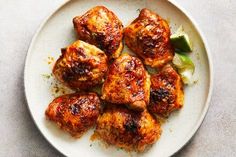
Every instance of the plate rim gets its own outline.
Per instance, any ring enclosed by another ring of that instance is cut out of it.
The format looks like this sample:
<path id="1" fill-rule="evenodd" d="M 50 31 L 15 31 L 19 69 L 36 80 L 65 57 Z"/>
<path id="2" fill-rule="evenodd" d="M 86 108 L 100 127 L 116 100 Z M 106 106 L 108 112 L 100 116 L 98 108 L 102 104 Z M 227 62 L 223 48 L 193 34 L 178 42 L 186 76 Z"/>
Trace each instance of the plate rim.
<path id="1" fill-rule="evenodd" d="M 203 42 L 206 52 L 206 54 L 209 66 L 209 89 L 205 103 L 204 108 L 201 114 L 199 119 L 198 119 L 196 124 L 191 130 L 189 134 L 184 138 L 179 146 L 175 146 L 172 152 L 172 153 L 168 155 L 171 156 L 175 154 L 181 150 L 193 137 L 195 135 L 202 124 L 205 118 L 209 108 L 213 90 L 213 84 L 214 86 L 213 79 L 213 66 L 211 52 L 207 41 L 205 36 L 197 23 L 191 15 L 179 4 L 174 0 L 166 0 L 169 2 L 178 9 L 187 17 L 198 34 Z M 30 113 L 30 115 L 36 127 L 47 142 L 60 153 L 63 155 L 67 156 L 69 154 L 66 154 L 61 150 L 54 145 L 43 133 L 35 119 L 33 115 L 27 98 L 26 85 L 27 83 L 25 77 L 26 79 L 26 74 L 28 70 L 29 59 L 33 46 L 34 45 L 37 38 L 42 29 L 52 16 L 62 8 L 68 3 L 74 0 L 65 0 L 64 2 L 57 7 L 47 16 L 44 19 L 36 30 L 31 41 L 25 58 L 24 71 L 23 75 L 24 89 L 24 93 L 27 106 L 28 109 Z"/>

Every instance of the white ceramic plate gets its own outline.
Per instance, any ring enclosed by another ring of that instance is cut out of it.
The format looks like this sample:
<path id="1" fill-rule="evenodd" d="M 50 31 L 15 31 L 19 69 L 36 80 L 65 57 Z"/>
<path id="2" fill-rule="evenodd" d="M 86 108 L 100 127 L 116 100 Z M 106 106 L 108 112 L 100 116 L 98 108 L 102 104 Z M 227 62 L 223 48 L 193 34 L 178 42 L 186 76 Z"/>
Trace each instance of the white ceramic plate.
<path id="1" fill-rule="evenodd" d="M 112 147 L 106 148 L 97 141 L 93 142 L 89 140 L 94 130 L 91 130 L 80 139 L 74 139 L 68 134 L 62 131 L 52 123 L 47 121 L 44 114 L 46 107 L 53 99 L 51 90 L 55 85 L 55 81 L 50 77 L 46 75 L 51 73 L 52 64 L 47 64 L 50 56 L 57 60 L 60 54 L 60 48 L 64 47 L 76 40 L 72 22 L 72 18 L 77 15 L 81 15 L 91 8 L 98 5 L 104 5 L 115 13 L 121 20 L 125 27 L 138 16 L 139 10 L 146 7 L 154 11 L 169 21 L 173 33 L 180 25 L 183 25 L 184 29 L 189 35 L 194 45 L 194 52 L 190 54 L 196 66 L 196 70 L 194 78 L 198 80 L 196 84 L 185 88 L 185 100 L 183 109 L 174 113 L 163 125 L 163 133 L 159 141 L 148 151 L 142 154 L 132 154 L 135 156 L 141 156 L 148 157 L 159 156 L 159 157 L 172 155 L 184 146 L 198 129 L 208 109 L 212 86 L 212 67 L 206 42 L 191 18 L 173 1 L 161 0 L 108 0 L 78 0 L 67 2 L 54 12 L 41 26 L 34 37 L 31 44 L 26 58 L 24 78 L 25 92 L 29 109 L 34 120 L 40 131 L 51 144 L 64 155 L 69 156 L 78 156 L 89 157 L 93 156 L 100 157 L 112 157 L 131 156 L 122 150 Z M 124 51 L 129 51 L 126 47 Z"/>

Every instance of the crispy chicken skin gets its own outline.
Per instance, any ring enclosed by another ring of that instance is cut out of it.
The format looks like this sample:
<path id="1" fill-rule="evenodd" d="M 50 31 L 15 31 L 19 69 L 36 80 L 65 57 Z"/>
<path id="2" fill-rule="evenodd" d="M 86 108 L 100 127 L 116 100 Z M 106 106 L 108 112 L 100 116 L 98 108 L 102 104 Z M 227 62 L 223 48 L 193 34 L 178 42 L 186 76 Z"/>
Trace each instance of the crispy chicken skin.
<path id="1" fill-rule="evenodd" d="M 124 36 L 125 42 L 129 48 L 144 60 L 144 64 L 149 65 L 152 67 L 160 67 L 162 66 L 173 59 L 173 50 L 170 43 L 170 29 L 166 21 L 160 17 L 160 16 L 153 12 L 147 9 L 142 9 L 139 15 L 139 17 L 134 20 L 124 31 Z"/>
<path id="2" fill-rule="evenodd" d="M 114 145 L 123 148 L 128 151 L 133 151 L 142 152 L 158 140 L 161 134 L 161 130 L 159 122 L 150 114 L 146 111 L 136 113 L 137 111 L 127 109 L 125 106 L 108 105 L 103 114 L 98 118 L 97 122 L 97 126 L 95 132 L 96 137 L 103 140 L 108 144 Z"/>
<path id="3" fill-rule="evenodd" d="M 150 103 L 149 102 L 150 90 L 150 77 L 146 70 L 145 69 L 142 63 L 138 58 L 131 56 L 127 54 L 123 54 L 118 58 L 110 65 L 107 76 L 102 88 L 102 99 L 106 100 L 108 102 L 123 105 L 125 104 L 134 109 L 138 110 L 142 110 L 146 108 L 146 104 Z"/>
<path id="4" fill-rule="evenodd" d="M 114 13 L 103 6 L 98 6 L 91 9 L 81 16 L 76 16 L 73 20 L 74 27 L 78 35 L 79 39 L 87 42 L 96 46 L 105 52 L 109 58 L 118 58 L 123 48 L 122 40 L 123 36 L 123 26 L 121 22 L 118 18 Z"/>
<path id="5" fill-rule="evenodd" d="M 100 112 L 100 101 L 98 96 L 94 93 L 77 93 L 73 94 L 70 94 L 61 96 L 54 99 L 49 105 L 45 113 L 47 118 L 52 121 L 53 121 L 60 127 L 64 130 L 68 132 L 73 136 L 78 138 L 82 136 L 82 134 L 95 125 L 95 124 Z"/>
<path id="6" fill-rule="evenodd" d="M 61 82 L 69 87 L 77 89 L 84 89 L 84 90 L 88 89 L 93 86 L 100 84 L 104 81 L 104 78 L 108 68 L 108 61 L 107 57 L 103 51 L 94 46 L 79 40 L 72 44 L 67 47 L 66 49 L 62 49 L 62 54 L 58 60 L 56 62 L 53 69 L 53 73 L 56 78 Z"/>
<path id="7" fill-rule="evenodd" d="M 174 70 L 172 66 L 168 65 L 166 65 L 159 73 L 151 76 L 151 90 L 150 103 L 148 106 L 149 111 L 152 113 L 164 116 L 168 116 L 172 111 L 179 109 L 183 106 L 184 94 L 182 81 L 178 73 Z"/>

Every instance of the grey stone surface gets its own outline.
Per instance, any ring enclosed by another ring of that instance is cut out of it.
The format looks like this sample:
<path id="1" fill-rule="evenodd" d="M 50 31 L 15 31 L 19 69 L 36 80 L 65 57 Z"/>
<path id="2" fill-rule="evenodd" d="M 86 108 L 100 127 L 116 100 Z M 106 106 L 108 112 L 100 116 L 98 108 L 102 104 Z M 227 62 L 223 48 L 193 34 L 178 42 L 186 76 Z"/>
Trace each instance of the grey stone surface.
<path id="1" fill-rule="evenodd" d="M 31 156 L 41 156 L 45 157 L 50 156 L 63 156 L 53 148 L 49 144 L 40 133 L 34 124 L 29 114 L 24 96 L 23 77 L 24 62 L 28 47 L 35 32 L 42 20 L 58 6 L 63 3 L 63 0 L 42 0 L 38 1 L 32 0 L 0 0 L 0 46 L 1 50 L 0 61 L 0 78 L 1 82 L 0 87 L 0 131 L 1 135 L 0 144 L 0 156 L 20 156 L 24 157 Z M 236 36 L 236 0 L 175 0 L 189 12 L 199 25 L 207 39 L 212 53 L 214 68 L 214 89 L 210 108 L 206 117 L 202 125 L 197 133 L 192 139 L 176 156 L 181 157 L 196 157 L 200 156 L 215 157 L 231 157 L 236 156 Z"/>

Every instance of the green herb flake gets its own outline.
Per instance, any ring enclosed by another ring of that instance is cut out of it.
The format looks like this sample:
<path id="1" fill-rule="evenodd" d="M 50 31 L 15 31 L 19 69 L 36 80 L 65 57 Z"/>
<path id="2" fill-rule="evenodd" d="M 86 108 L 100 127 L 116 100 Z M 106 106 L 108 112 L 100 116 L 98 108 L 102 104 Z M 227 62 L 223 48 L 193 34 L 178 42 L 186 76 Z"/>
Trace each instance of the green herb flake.
<path id="1" fill-rule="evenodd" d="M 43 77 L 47 79 L 50 79 L 51 75 L 47 74 L 42 74 Z"/>

